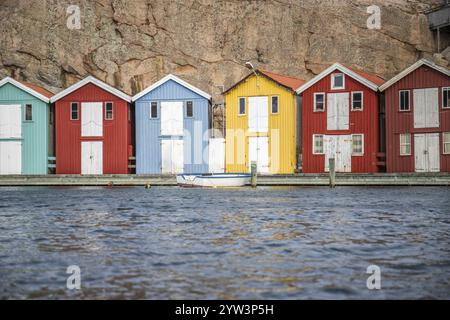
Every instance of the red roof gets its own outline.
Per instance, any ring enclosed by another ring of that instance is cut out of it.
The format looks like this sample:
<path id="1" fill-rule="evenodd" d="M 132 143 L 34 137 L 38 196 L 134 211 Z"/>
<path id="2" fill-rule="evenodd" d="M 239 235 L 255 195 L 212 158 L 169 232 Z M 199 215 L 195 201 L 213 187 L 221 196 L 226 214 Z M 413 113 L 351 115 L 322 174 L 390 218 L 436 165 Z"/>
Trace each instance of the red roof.
<path id="1" fill-rule="evenodd" d="M 31 89 L 48 98 L 51 98 L 54 94 L 51 92 L 39 86 L 23 81 L 18 80 L 18 82 L 19 82 L 24 85 Z"/>
<path id="2" fill-rule="evenodd" d="M 385 83 L 385 80 L 377 75 L 372 73 L 364 72 L 362 71 L 349 66 L 345 65 L 345 67 L 356 73 L 362 77 L 375 84 L 378 86 L 380 86 Z"/>
<path id="3" fill-rule="evenodd" d="M 305 80 L 297 78 L 278 74 L 264 70 L 258 69 L 257 71 L 266 76 L 270 78 L 276 82 L 290 88 L 294 91 L 306 82 Z"/>

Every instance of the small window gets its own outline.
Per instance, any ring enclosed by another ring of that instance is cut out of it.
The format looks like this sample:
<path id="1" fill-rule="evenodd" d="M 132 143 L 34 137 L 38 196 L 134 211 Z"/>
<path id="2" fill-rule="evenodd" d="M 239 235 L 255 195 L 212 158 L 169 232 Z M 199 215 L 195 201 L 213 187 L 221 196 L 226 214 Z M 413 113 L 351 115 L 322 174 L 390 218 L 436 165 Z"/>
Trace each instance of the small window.
<path id="1" fill-rule="evenodd" d="M 34 120 L 32 118 L 32 105 L 30 104 L 26 104 L 25 107 L 25 121 L 30 121 Z"/>
<path id="2" fill-rule="evenodd" d="M 402 111 L 409 111 L 410 109 L 410 91 L 408 90 L 401 90 L 399 93 L 399 110 Z"/>
<path id="3" fill-rule="evenodd" d="M 403 156 L 407 156 L 411 155 L 411 135 L 409 134 L 400 134 L 400 155 Z"/>
<path id="4" fill-rule="evenodd" d="M 343 73 L 336 73 L 332 75 L 332 89 L 343 89 L 345 88 L 345 84 L 344 75 Z"/>
<path id="5" fill-rule="evenodd" d="M 321 112 L 325 110 L 325 94 L 323 93 L 315 93 L 314 96 L 314 111 L 317 112 Z"/>
<path id="6" fill-rule="evenodd" d="M 450 132 L 444 132 L 443 135 L 443 153 L 446 154 L 450 154 Z"/>
<path id="7" fill-rule="evenodd" d="M 239 115 L 245 115 L 246 111 L 246 102 L 244 97 L 240 97 L 242 98 L 239 98 Z"/>
<path id="8" fill-rule="evenodd" d="M 324 154 L 324 150 L 323 135 L 313 135 L 313 154 Z"/>
<path id="9" fill-rule="evenodd" d="M 271 99 L 271 113 L 274 114 L 278 113 L 279 111 L 279 97 L 277 96 L 272 96 Z"/>
<path id="10" fill-rule="evenodd" d="M 105 120 L 113 120 L 113 103 L 109 102 L 107 102 L 105 106 Z"/>
<path id="11" fill-rule="evenodd" d="M 363 92 L 352 92 L 352 111 L 359 111 L 363 110 Z"/>
<path id="12" fill-rule="evenodd" d="M 79 107 L 78 103 L 71 103 L 71 120 L 79 120 Z"/>
<path id="13" fill-rule="evenodd" d="M 151 102 L 150 109 L 150 118 L 154 119 L 157 118 L 158 118 L 158 106 L 157 102 Z"/>
<path id="14" fill-rule="evenodd" d="M 445 87 L 447 88 L 442 88 L 442 97 L 443 101 L 442 104 L 442 108 L 450 108 L 450 87 Z"/>
<path id="15" fill-rule="evenodd" d="M 193 117 L 193 101 L 187 101 L 186 104 L 186 116 L 190 118 Z"/>
<path id="16" fill-rule="evenodd" d="M 363 144 L 363 135 L 361 134 L 354 134 L 356 135 L 352 135 L 352 154 L 355 155 L 363 155 L 364 151 Z"/>

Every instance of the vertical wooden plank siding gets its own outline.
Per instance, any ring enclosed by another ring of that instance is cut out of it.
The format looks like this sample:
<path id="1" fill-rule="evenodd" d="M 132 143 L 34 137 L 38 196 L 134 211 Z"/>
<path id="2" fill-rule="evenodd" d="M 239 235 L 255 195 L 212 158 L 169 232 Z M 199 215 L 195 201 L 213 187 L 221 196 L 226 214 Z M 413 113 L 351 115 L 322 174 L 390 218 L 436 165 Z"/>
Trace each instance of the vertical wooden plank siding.
<path id="1" fill-rule="evenodd" d="M 9 83 L 0 88 L 0 105 L 22 105 L 22 174 L 30 175 L 39 174 L 47 174 L 48 170 L 47 166 L 48 162 L 48 125 L 49 127 L 48 113 L 49 105 L 26 92 Z M 25 104 L 32 104 L 32 121 L 25 121 Z"/>
<path id="2" fill-rule="evenodd" d="M 325 170 L 325 155 L 313 155 L 313 134 L 337 135 L 364 134 L 364 154 L 361 156 L 352 156 L 351 164 L 352 172 L 357 173 L 369 173 L 378 171 L 377 160 L 377 156 L 379 144 L 379 98 L 377 93 L 349 76 L 345 74 L 345 88 L 340 90 L 331 90 L 331 76 L 337 72 L 333 72 L 316 83 L 302 93 L 302 171 L 305 173 L 323 173 Z M 349 108 L 351 108 L 351 92 L 363 91 L 363 111 L 349 111 L 349 130 L 327 130 L 327 116 L 328 100 L 326 95 L 325 99 L 325 108 L 324 112 L 314 112 L 314 93 L 349 93 Z"/>
<path id="3" fill-rule="evenodd" d="M 81 141 L 103 141 L 103 174 L 128 174 L 128 164 L 129 150 L 132 142 L 131 133 L 131 123 L 128 116 L 129 109 L 127 102 L 117 97 L 90 83 L 75 91 L 59 100 L 55 103 L 56 133 L 56 161 L 57 165 L 56 170 L 57 174 L 81 174 Z M 103 137 L 94 137 L 90 138 L 81 136 L 81 102 L 103 102 Z M 71 102 L 79 102 L 79 120 L 70 120 L 71 114 L 70 106 Z M 113 102 L 113 120 L 105 120 L 105 102 Z"/>
<path id="4" fill-rule="evenodd" d="M 248 137 L 258 135 L 264 136 L 264 134 L 254 134 L 248 132 L 248 105 L 249 97 L 266 96 L 269 98 L 269 130 L 268 134 L 269 142 L 269 172 L 272 174 L 291 174 L 295 172 L 296 166 L 296 97 L 293 92 L 263 76 L 258 76 L 252 75 L 227 93 L 225 97 L 226 101 L 226 172 L 249 172 L 249 160 Z M 271 114 L 271 96 L 279 96 L 279 110 L 278 114 Z M 239 97 L 245 97 L 246 101 L 246 115 L 239 115 Z"/>
<path id="5" fill-rule="evenodd" d="M 423 65 L 395 83 L 385 90 L 386 120 L 386 141 L 387 171 L 392 173 L 397 172 L 415 172 L 414 143 L 414 134 L 423 133 L 439 133 L 440 139 L 440 171 L 445 172 L 450 172 L 450 155 L 443 155 L 442 132 L 450 132 L 450 109 L 442 109 L 442 87 L 450 87 L 450 77 L 427 66 Z M 439 88 L 438 98 L 440 127 L 436 128 L 414 128 L 414 108 L 413 89 Z M 407 133 L 411 134 L 411 156 L 400 156 L 400 134 L 405 134 Z M 399 111 L 399 90 L 410 90 L 410 111 L 402 112 Z"/>

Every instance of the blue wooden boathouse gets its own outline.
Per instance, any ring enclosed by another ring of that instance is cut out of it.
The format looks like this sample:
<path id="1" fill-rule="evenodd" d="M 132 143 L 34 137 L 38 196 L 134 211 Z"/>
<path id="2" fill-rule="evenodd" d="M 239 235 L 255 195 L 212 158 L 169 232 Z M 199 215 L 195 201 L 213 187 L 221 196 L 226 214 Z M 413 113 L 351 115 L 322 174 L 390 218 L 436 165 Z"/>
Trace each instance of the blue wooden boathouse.
<path id="1" fill-rule="evenodd" d="M 211 96 L 199 89 L 189 84 L 178 77 L 170 74 L 136 95 L 131 99 L 135 102 L 136 154 L 136 174 L 143 174 L 205 173 L 209 170 L 208 166 L 209 158 L 208 151 L 211 105 Z"/>

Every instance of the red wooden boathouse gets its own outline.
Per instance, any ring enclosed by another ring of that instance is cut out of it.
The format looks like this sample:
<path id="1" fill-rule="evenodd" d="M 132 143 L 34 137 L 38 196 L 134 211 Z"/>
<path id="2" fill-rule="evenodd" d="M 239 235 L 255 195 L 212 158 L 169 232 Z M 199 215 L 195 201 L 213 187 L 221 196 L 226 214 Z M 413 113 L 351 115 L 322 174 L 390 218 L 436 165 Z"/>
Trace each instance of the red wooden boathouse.
<path id="1" fill-rule="evenodd" d="M 450 69 L 439 66 L 423 58 L 382 85 L 380 89 L 385 95 L 386 125 L 386 144 L 387 172 L 450 172 Z"/>
<path id="2" fill-rule="evenodd" d="M 55 104 L 56 140 L 56 174 L 129 174 L 128 160 L 132 153 L 132 125 L 130 111 L 131 97 L 95 78 L 90 76 L 54 96 L 50 101 Z"/>
<path id="3" fill-rule="evenodd" d="M 297 89 L 297 93 L 302 95 L 302 173 L 320 173 L 329 171 L 328 165 L 330 158 L 335 158 L 336 172 L 369 173 L 379 171 L 377 160 L 379 148 L 379 102 L 378 87 L 385 81 L 375 75 L 367 73 L 336 63 Z"/>

